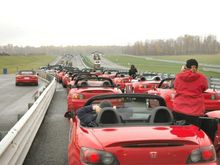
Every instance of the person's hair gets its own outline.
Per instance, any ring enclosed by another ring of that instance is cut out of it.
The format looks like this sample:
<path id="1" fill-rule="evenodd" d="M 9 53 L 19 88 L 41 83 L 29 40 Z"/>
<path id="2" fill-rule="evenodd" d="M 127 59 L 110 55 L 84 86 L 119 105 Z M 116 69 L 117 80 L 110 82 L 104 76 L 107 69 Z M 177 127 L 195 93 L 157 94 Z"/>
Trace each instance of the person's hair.
<path id="1" fill-rule="evenodd" d="M 196 66 L 194 67 L 198 68 L 198 64 L 197 60 L 193 59 L 190 59 L 186 61 L 186 67 L 190 69 L 191 69 L 192 66 Z"/>
<path id="2" fill-rule="evenodd" d="M 100 101 L 100 105 L 99 103 L 100 108 L 108 107 L 112 107 L 112 103 L 109 101 L 105 100 L 101 102 Z"/>

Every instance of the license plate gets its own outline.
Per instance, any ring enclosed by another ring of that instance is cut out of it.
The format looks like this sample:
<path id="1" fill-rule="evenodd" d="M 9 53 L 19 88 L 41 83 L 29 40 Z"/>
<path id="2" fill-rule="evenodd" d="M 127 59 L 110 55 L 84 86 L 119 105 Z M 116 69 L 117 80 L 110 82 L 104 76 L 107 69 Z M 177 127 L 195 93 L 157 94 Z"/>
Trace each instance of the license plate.
<path id="1" fill-rule="evenodd" d="M 29 80 L 31 78 L 27 77 L 24 77 L 25 80 Z"/>

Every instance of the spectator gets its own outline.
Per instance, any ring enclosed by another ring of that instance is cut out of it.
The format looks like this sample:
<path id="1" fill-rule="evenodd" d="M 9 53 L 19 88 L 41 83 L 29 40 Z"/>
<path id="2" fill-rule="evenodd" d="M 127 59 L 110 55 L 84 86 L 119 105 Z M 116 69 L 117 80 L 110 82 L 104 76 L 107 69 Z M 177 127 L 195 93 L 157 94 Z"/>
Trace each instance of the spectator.
<path id="1" fill-rule="evenodd" d="M 174 87 L 176 91 L 176 93 L 173 104 L 173 110 L 174 118 L 177 120 L 184 120 L 188 123 L 193 124 L 198 126 L 199 122 L 199 116 L 204 116 L 205 111 L 205 107 L 204 102 L 203 93 L 208 87 L 208 82 L 205 76 L 202 74 L 198 72 L 198 62 L 194 59 L 190 59 L 186 61 L 186 66 L 182 67 L 181 72 L 177 74 L 174 83 Z"/>
<path id="2" fill-rule="evenodd" d="M 98 114 L 100 110 L 105 107 L 113 107 L 111 102 L 106 100 L 103 101 L 99 103 L 101 104 L 97 105 L 98 104 L 94 105 L 91 105 L 85 106 L 77 110 L 77 115 L 80 120 L 81 124 L 81 125 L 91 127 L 98 126 L 98 124 L 96 122 L 97 112 Z"/>
<path id="3" fill-rule="evenodd" d="M 137 70 L 135 66 L 133 65 L 132 64 L 129 70 L 129 75 L 133 78 L 135 78 L 138 71 Z"/>

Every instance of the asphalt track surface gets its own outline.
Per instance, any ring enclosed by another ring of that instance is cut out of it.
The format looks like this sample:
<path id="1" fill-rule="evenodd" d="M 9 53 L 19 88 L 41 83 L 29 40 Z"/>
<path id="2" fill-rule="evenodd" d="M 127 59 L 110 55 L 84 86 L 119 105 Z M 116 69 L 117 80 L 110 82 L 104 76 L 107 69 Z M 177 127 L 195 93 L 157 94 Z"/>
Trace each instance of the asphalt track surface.
<path id="1" fill-rule="evenodd" d="M 63 88 L 62 85 L 57 83 L 57 87 L 51 103 L 46 114 L 42 124 L 34 140 L 27 156 L 23 164 L 26 165 L 68 165 L 67 152 L 69 133 L 69 123 L 68 119 L 64 118 L 64 113 L 66 112 L 67 108 L 66 98 L 67 96 L 66 89 Z"/>
<path id="2" fill-rule="evenodd" d="M 37 86 L 24 86 L 26 85 L 19 86 L 15 86 L 15 75 L 13 74 L 9 74 L 5 75 L 0 75 L 0 126 L 0 132 L 8 132 L 14 125 L 18 120 L 20 116 L 22 116 L 28 109 L 28 104 L 34 102 L 34 93 L 38 91 L 41 87 L 46 85 L 46 82 L 45 82 L 40 79 L 39 80 L 39 85 Z"/>

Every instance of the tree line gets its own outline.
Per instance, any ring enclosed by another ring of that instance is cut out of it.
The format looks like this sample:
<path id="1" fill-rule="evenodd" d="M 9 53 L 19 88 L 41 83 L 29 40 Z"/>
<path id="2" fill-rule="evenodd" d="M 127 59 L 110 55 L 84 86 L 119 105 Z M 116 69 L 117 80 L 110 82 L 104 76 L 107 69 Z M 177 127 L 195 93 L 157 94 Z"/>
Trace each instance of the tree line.
<path id="1" fill-rule="evenodd" d="M 216 54 L 220 53 L 220 43 L 217 41 L 216 36 L 212 35 L 203 38 L 199 36 L 185 35 L 186 36 L 178 37 L 175 41 L 174 39 L 164 40 L 154 40 L 142 42 L 143 41 L 138 41 L 133 45 L 125 47 L 124 52 L 125 54 L 142 55 L 182 55 L 203 54 Z"/>
<path id="2" fill-rule="evenodd" d="M 200 54 L 220 54 L 220 44 L 217 40 L 216 36 L 212 35 L 209 35 L 205 37 L 195 36 L 190 35 L 186 35 L 176 38 L 178 39 L 172 39 L 164 40 L 160 39 L 156 40 L 137 41 L 133 45 L 121 46 L 94 46 L 90 45 L 86 46 L 64 46 L 66 47 L 58 46 L 49 46 L 33 47 L 29 46 L 23 47 L 15 46 L 11 44 L 0 46 L 0 55 L 39 55 L 37 54 L 46 55 L 52 55 L 75 54 L 89 54 L 95 51 L 99 51 L 105 54 L 120 54 L 143 55 L 177 55 Z"/>

